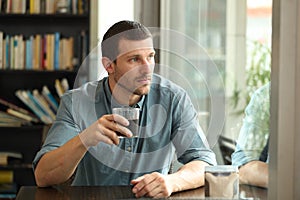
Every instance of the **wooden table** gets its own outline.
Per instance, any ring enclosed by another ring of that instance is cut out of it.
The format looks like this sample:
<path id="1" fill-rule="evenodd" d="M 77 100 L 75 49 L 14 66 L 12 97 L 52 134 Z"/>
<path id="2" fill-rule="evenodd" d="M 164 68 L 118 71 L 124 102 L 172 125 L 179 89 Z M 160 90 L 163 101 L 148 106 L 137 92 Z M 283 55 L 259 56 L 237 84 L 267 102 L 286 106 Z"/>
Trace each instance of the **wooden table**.
<path id="1" fill-rule="evenodd" d="M 31 199 L 40 200 L 92 200 L 99 199 L 103 200 L 120 199 L 135 199 L 130 186 L 73 186 L 53 187 L 41 188 L 33 186 L 23 186 L 20 190 L 17 195 L 16 200 L 33 200 Z M 240 185 L 240 195 L 242 195 L 243 199 L 247 199 L 247 197 L 252 200 L 254 199 L 267 200 L 267 190 L 262 188 L 255 187 L 244 185 Z M 168 199 L 205 199 L 204 191 L 204 187 L 195 189 L 184 191 L 172 194 Z M 146 198 L 140 198 L 143 199 L 148 199 Z"/>

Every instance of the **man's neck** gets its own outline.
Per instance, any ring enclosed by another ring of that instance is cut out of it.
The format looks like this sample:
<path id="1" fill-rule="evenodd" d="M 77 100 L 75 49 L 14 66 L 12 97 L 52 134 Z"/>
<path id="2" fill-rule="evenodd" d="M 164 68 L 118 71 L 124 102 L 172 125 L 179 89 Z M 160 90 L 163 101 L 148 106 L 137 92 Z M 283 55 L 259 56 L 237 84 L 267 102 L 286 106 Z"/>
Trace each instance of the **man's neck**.
<path id="1" fill-rule="evenodd" d="M 116 84 L 111 84 L 110 80 L 108 78 L 109 83 L 109 87 L 113 97 L 119 104 L 123 105 L 127 105 L 132 106 L 136 104 L 141 100 L 142 96 L 143 95 L 139 95 L 135 94 L 131 91 L 129 91 L 121 86 Z"/>

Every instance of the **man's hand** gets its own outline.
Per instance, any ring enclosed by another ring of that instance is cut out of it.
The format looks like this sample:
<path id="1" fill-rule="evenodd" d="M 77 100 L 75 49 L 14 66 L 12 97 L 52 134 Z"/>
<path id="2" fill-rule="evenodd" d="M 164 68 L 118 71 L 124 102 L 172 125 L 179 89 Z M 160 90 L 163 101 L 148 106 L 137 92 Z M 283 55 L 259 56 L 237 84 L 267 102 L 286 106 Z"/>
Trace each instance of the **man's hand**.
<path id="1" fill-rule="evenodd" d="M 130 183 L 134 185 L 132 191 L 135 195 L 138 198 L 144 196 L 152 197 L 157 198 L 162 198 L 170 196 L 172 192 L 172 187 L 170 182 L 168 182 L 168 176 L 160 174 L 161 173 L 155 172 L 154 173 L 148 174 L 145 175 L 131 181 L 132 182 Z"/>
<path id="2" fill-rule="evenodd" d="M 239 172 L 239 173 L 240 184 L 246 184 L 253 185 L 261 187 L 268 188 L 268 184 L 269 180 L 268 175 L 269 175 L 268 164 L 264 162 L 260 161 L 250 161 L 250 162 L 240 167 Z"/>
<path id="3" fill-rule="evenodd" d="M 81 133 L 79 136 L 82 142 L 85 146 L 87 148 L 92 147 L 90 146 L 95 146 L 101 141 L 108 144 L 114 144 L 118 145 L 119 143 L 119 139 L 116 133 L 117 132 L 127 137 L 131 137 L 133 135 L 132 134 L 128 128 L 124 127 L 129 125 L 129 121 L 125 118 L 120 115 L 114 114 L 107 114 L 109 115 L 104 115 L 95 122 Z"/>

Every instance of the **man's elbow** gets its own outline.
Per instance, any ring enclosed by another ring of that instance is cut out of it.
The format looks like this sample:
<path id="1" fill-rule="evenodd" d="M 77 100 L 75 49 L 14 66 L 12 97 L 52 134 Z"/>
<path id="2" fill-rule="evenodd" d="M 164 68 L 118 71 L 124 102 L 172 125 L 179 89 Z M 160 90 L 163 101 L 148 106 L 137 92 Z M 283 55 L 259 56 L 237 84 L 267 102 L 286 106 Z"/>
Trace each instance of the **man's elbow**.
<path id="1" fill-rule="evenodd" d="M 38 169 L 37 168 L 34 172 L 35 181 L 37 186 L 40 187 L 45 187 L 49 186 L 45 180 L 44 176 L 40 173 Z"/>

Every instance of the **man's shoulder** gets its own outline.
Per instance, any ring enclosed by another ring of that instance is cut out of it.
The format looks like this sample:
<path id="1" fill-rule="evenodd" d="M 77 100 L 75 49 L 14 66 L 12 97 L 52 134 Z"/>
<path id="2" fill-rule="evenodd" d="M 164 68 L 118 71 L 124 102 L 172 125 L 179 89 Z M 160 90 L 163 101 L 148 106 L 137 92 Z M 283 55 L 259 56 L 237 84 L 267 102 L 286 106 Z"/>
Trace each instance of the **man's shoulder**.
<path id="1" fill-rule="evenodd" d="M 269 84 L 271 84 L 269 81 L 268 83 L 262 86 L 254 92 L 253 97 L 253 98 L 263 101 L 269 101 L 270 97 L 270 89 L 271 85 Z"/>
<path id="2" fill-rule="evenodd" d="M 104 79 L 100 80 L 91 81 L 84 84 L 76 88 L 70 90 L 66 92 L 65 93 L 62 98 L 65 98 L 77 96 L 82 98 L 83 97 L 90 97 L 95 98 L 96 91 L 98 90 L 98 89 L 106 79 L 105 77 Z"/>

